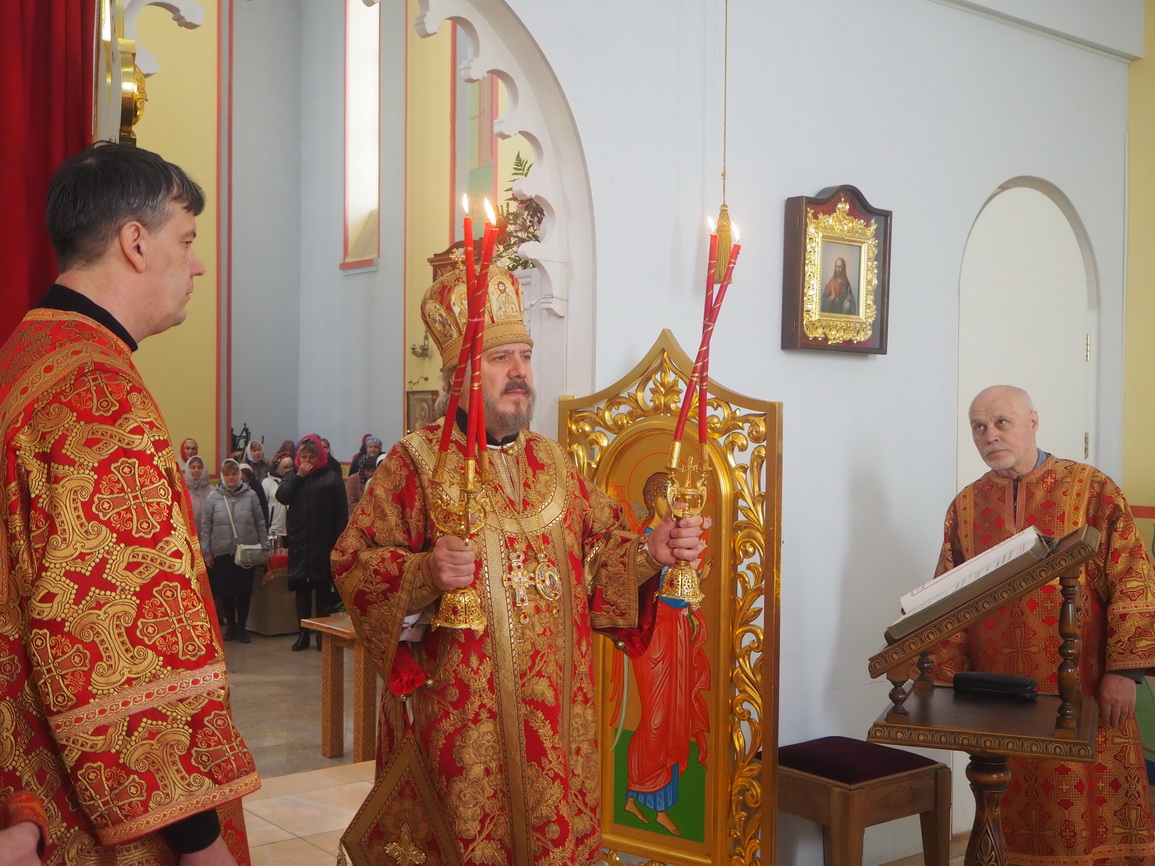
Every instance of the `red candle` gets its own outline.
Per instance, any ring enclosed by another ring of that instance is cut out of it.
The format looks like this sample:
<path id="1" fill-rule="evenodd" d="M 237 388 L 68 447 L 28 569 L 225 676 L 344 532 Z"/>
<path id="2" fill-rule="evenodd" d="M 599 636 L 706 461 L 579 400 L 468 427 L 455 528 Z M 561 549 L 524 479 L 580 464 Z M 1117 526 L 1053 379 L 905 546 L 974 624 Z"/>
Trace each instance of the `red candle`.
<path id="1" fill-rule="evenodd" d="M 714 276 L 716 265 L 718 242 L 718 238 L 711 221 L 711 230 L 709 244 L 708 264 L 706 276 L 705 307 L 703 322 L 703 342 L 708 343 L 707 329 L 714 303 Z M 708 375 L 708 352 L 699 370 L 698 411 L 699 444 L 704 444 L 706 440 L 706 413 L 708 397 L 707 389 Z"/>
<path id="2" fill-rule="evenodd" d="M 705 329 L 713 308 L 713 291 L 714 281 L 713 276 L 716 265 L 718 238 L 711 221 L 707 219 L 711 229 L 709 237 L 708 260 L 708 265 L 706 273 L 706 283 L 705 306 L 703 318 L 703 339 L 705 336 Z M 684 433 L 684 429 L 689 413 L 692 396 L 701 373 L 702 350 L 700 346 L 699 354 L 696 360 L 686 387 L 678 419 L 675 426 L 673 441 L 680 442 Z"/>
<path id="3" fill-rule="evenodd" d="M 711 231 L 709 239 L 708 267 L 706 272 L 705 301 L 706 309 L 704 314 L 704 318 L 708 316 L 713 302 L 713 288 L 715 283 L 714 276 L 716 265 L 718 242 L 718 237 L 711 224 Z"/>
<path id="4" fill-rule="evenodd" d="M 483 237 L 481 263 L 477 277 L 483 288 L 483 292 L 487 292 L 488 282 L 488 274 L 495 246 L 497 231 L 495 224 L 496 220 L 496 215 L 489 201 L 485 198 L 484 203 L 486 215 Z"/>
<path id="5" fill-rule="evenodd" d="M 485 284 L 478 279 L 470 299 L 470 340 L 462 347 L 469 352 L 471 368 L 466 440 L 466 459 L 472 459 L 476 456 L 479 438 L 483 441 L 484 425 L 481 419 L 482 407 L 480 384 L 480 359 L 483 340 L 486 293 Z M 484 257 L 481 267 L 485 267 Z"/>
<path id="6" fill-rule="evenodd" d="M 451 439 L 464 380 L 465 366 L 469 359 L 475 325 L 473 306 L 477 282 L 474 264 L 473 234 L 472 219 L 469 213 L 469 202 L 467 193 L 462 195 L 462 203 L 464 214 L 463 224 L 467 309 L 467 321 L 450 391 L 439 447 L 439 452 L 443 454 L 447 453 Z"/>
<path id="7" fill-rule="evenodd" d="M 483 402 L 480 377 L 482 348 L 484 339 L 484 320 L 487 306 L 488 276 L 496 239 L 495 215 L 490 204 L 486 198 L 485 203 L 487 217 L 484 229 L 481 260 L 474 295 L 477 304 L 475 316 L 471 316 L 473 328 L 471 351 L 471 374 L 469 416 L 466 458 L 475 456 L 479 448 L 484 449 L 486 444 Z"/>
<path id="8" fill-rule="evenodd" d="M 725 294 L 731 282 L 733 273 L 741 247 L 740 243 L 735 242 L 732 247 L 728 265 L 726 270 L 720 287 L 714 302 L 713 321 L 717 320 L 718 311 L 720 307 Z"/>
<path id="9" fill-rule="evenodd" d="M 473 282 L 476 276 L 474 268 L 474 244 L 472 220 L 469 211 L 469 203 L 468 194 L 463 194 L 462 203 L 464 215 L 463 224 L 464 251 L 467 288 L 467 294 L 473 290 Z"/>
<path id="10" fill-rule="evenodd" d="M 675 442 L 681 442 L 693 395 L 697 391 L 699 406 L 699 442 L 704 443 L 707 399 L 706 386 L 708 366 L 709 346 L 724 296 L 731 282 L 734 268 L 741 248 L 736 242 L 732 247 L 728 265 L 721 285 L 704 319 L 702 341 L 687 385 L 678 419 L 676 423 L 673 437 Z"/>

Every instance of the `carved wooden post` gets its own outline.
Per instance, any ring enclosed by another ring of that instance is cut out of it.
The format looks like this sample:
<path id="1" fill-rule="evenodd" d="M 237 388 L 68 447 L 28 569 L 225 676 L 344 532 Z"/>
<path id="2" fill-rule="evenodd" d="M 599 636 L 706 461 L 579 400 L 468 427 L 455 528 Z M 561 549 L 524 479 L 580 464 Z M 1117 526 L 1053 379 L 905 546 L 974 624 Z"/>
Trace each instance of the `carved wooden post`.
<path id="1" fill-rule="evenodd" d="M 972 752 L 966 772 L 976 799 L 976 814 L 964 861 L 967 866 L 1007 866 L 1008 862 L 1001 824 L 1000 809 L 1001 798 L 1006 791 L 1011 778 L 1008 757 L 1004 755 Z"/>
<path id="2" fill-rule="evenodd" d="M 887 713 L 887 719 L 891 721 L 904 721 L 910 712 L 903 705 L 909 694 L 906 688 L 908 665 L 904 664 L 893 668 L 885 673 L 892 687 L 888 695 L 892 703 Z"/>
<path id="3" fill-rule="evenodd" d="M 1062 597 L 1058 627 L 1058 632 L 1063 641 L 1058 651 L 1062 659 L 1057 672 L 1058 688 L 1061 702 L 1056 721 L 1056 737 L 1073 738 L 1077 730 L 1076 705 L 1079 699 L 1078 663 L 1081 646 L 1081 639 L 1077 621 L 1076 602 L 1079 590 L 1079 566 L 1072 571 L 1061 574 L 1059 579 Z"/>
<path id="4" fill-rule="evenodd" d="M 930 672 L 934 663 L 930 650 L 921 653 L 916 664 L 919 673 L 915 681 L 915 687 L 921 691 L 934 688 L 934 682 Z"/>

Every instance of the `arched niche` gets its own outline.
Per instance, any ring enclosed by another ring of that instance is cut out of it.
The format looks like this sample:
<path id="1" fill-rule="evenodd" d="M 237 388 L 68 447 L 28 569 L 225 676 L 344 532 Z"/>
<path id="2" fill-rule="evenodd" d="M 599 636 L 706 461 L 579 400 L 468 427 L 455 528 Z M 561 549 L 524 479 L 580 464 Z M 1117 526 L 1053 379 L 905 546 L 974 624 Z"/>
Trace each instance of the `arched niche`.
<path id="1" fill-rule="evenodd" d="M 1056 185 L 1037 177 L 1015 177 L 1000 185 L 982 205 L 971 227 L 960 268 L 959 305 L 957 488 L 969 484 L 987 471 L 969 435 L 969 405 L 979 390 L 995 383 L 1021 386 L 1030 393 L 1040 417 L 1038 446 L 1061 457 L 1094 462 L 1096 454 L 1095 386 L 1102 353 L 1095 344 L 1100 292 L 1097 264 L 1084 225 L 1069 198 Z M 957 832 L 971 827 L 975 806 L 965 778 L 966 754 L 953 752 L 953 829 Z"/>
<path id="2" fill-rule="evenodd" d="M 578 131 L 563 91 L 545 56 L 525 25 L 504 2 L 476 3 L 469 0 L 420 0 L 415 27 L 423 37 L 437 33 L 445 22 L 453 22 L 467 35 L 473 52 L 459 70 L 466 81 L 477 81 L 492 73 L 502 82 L 508 94 L 508 109 L 493 123 L 498 137 L 522 136 L 533 146 L 533 174 L 514 183 L 516 196 L 537 198 L 545 212 L 541 240 L 522 246 L 521 255 L 535 262 L 534 272 L 524 285 L 528 324 L 539 350 L 535 355 L 534 370 L 539 405 L 534 427 L 547 435 L 556 435 L 553 409 L 559 395 L 592 392 L 594 265 L 594 230 L 589 180 Z"/>
<path id="3" fill-rule="evenodd" d="M 966 431 L 969 403 L 979 389 L 991 384 L 1015 384 L 1030 391 L 1040 415 L 1039 447 L 1071 459 L 1091 459 L 1095 456 L 1094 393 L 1099 352 L 1094 343 L 1099 291 L 1095 257 L 1081 220 L 1067 196 L 1053 184 L 1035 177 L 1016 177 L 1001 185 L 986 201 L 973 223 L 962 262 L 959 289 L 959 487 L 986 471 Z"/>

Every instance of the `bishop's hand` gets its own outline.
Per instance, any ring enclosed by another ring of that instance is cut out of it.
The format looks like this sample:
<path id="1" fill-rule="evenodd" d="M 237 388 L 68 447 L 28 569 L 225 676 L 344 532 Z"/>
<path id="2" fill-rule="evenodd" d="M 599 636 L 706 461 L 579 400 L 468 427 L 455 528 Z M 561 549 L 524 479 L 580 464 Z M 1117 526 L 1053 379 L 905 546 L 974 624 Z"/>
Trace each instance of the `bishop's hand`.
<path id="1" fill-rule="evenodd" d="M 663 516 L 661 520 L 645 538 L 649 553 L 655 560 L 664 565 L 673 565 L 680 561 L 695 561 L 705 549 L 705 543 L 701 538 L 702 532 L 710 526 L 710 520 L 699 515 L 679 519 L 674 517 L 672 510 L 668 510 Z"/>
<path id="2" fill-rule="evenodd" d="M 454 535 L 445 535 L 437 539 L 430 556 L 432 582 L 435 588 L 442 592 L 465 588 L 473 582 L 476 555 L 470 542 Z"/>

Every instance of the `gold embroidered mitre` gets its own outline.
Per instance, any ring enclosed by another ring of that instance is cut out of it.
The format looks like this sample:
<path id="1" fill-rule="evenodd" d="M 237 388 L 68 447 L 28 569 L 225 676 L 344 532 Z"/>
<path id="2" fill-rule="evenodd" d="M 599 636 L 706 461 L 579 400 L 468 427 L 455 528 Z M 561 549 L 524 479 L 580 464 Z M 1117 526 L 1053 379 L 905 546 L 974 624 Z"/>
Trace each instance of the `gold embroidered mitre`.
<path id="1" fill-rule="evenodd" d="M 468 320 L 467 297 L 464 267 L 446 273 L 427 290 L 421 303 L 421 316 L 441 355 L 443 372 L 457 365 Z M 532 346 L 533 342 L 525 325 L 520 285 L 510 272 L 492 265 L 489 270 L 486 298 L 485 326 L 482 351 L 507 343 L 525 343 Z"/>

